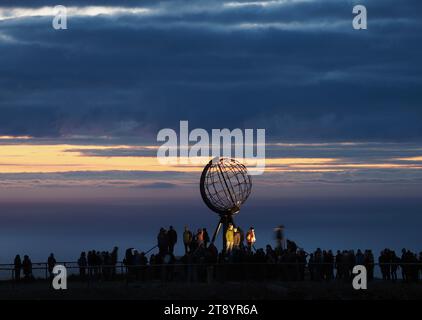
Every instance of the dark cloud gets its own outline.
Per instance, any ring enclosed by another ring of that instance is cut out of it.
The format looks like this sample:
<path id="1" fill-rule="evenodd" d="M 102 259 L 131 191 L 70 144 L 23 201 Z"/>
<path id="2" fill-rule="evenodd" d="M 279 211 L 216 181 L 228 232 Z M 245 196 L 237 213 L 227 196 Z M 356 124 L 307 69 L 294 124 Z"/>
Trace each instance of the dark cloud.
<path id="1" fill-rule="evenodd" d="M 15 0 L 3 0 L 0 5 L 0 7 L 11 8 L 18 7 L 33 8 L 37 8 L 43 6 L 54 6 L 58 5 L 73 6 L 124 6 L 132 6 L 152 4 L 159 2 L 156 0 L 62 0 L 58 1 L 54 0 L 19 0 L 18 2 Z"/>
<path id="2" fill-rule="evenodd" d="M 17 19 L 0 21 L 0 48 L 2 56 L 0 62 L 0 134 L 51 137 L 75 135 L 146 136 L 153 138 L 158 130 L 164 127 L 177 127 L 179 120 L 189 120 L 191 127 L 215 128 L 228 127 L 267 128 L 268 139 L 346 140 L 421 140 L 422 134 L 421 83 L 422 25 L 416 9 L 422 6 L 418 1 L 403 1 L 399 5 L 392 1 L 368 2 L 369 27 L 368 31 L 354 31 L 351 26 L 353 2 L 323 1 L 296 3 L 278 6 L 223 7 L 221 2 L 201 1 L 179 1 L 175 2 L 142 2 L 140 6 L 158 9 L 156 13 L 143 16 L 123 15 L 119 16 L 75 17 L 69 21 L 69 31 L 53 31 L 49 17 Z M 125 6 L 130 2 L 96 1 L 97 6 L 102 4 Z M 24 6 L 36 6 L 33 1 L 27 1 Z M 12 2 L 1 3 L 6 6 Z"/>

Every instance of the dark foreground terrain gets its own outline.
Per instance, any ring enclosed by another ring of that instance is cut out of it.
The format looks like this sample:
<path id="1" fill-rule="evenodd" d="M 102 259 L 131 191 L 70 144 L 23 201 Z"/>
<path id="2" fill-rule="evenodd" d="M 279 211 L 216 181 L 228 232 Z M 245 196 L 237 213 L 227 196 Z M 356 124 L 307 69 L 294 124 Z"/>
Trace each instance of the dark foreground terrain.
<path id="1" fill-rule="evenodd" d="M 197 300 L 204 299 L 281 299 L 285 300 L 294 299 L 304 300 L 315 299 L 357 300 L 366 299 L 374 300 L 381 299 L 422 299 L 422 284 L 407 284 L 400 282 L 395 283 L 376 280 L 368 284 L 368 289 L 357 291 L 352 288 L 351 284 L 333 281 L 329 283 L 321 282 L 275 282 L 259 283 L 255 282 L 245 283 L 232 282 L 207 284 L 203 283 L 149 283 L 99 282 L 88 285 L 82 282 L 68 282 L 68 290 L 56 291 L 50 288 L 48 283 L 44 281 L 38 281 L 31 283 L 22 283 L 16 284 L 9 282 L 0 283 L 0 299 L 32 299 L 36 300 L 53 299 L 139 299 L 143 300 L 154 299 L 172 299 L 176 300 L 191 299 Z"/>

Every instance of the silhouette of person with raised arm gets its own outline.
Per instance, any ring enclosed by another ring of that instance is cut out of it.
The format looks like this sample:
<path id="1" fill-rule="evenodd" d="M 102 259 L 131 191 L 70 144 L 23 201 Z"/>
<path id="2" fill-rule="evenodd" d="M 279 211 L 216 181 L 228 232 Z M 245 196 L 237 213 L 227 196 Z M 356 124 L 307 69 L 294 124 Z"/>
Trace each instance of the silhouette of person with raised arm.
<path id="1" fill-rule="evenodd" d="M 14 261 L 14 277 L 15 281 L 20 281 L 21 274 L 22 264 L 21 260 L 20 255 L 16 255 Z"/>
<path id="2" fill-rule="evenodd" d="M 146 270 L 148 262 L 148 261 L 147 257 L 146 257 L 144 252 L 141 252 L 139 257 L 140 263 L 140 277 L 142 281 L 145 281 L 146 279 Z"/>
<path id="3" fill-rule="evenodd" d="M 173 226 L 170 226 L 167 234 L 168 236 L 168 241 L 169 251 L 172 255 L 174 253 L 174 249 L 175 245 L 177 242 L 177 233 L 174 229 Z"/>

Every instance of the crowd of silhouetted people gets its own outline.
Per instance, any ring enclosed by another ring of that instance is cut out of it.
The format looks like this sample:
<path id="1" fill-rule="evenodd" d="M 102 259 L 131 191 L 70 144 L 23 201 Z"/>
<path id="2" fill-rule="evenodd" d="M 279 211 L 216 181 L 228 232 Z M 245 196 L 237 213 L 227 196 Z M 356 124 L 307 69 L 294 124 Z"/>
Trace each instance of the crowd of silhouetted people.
<path id="1" fill-rule="evenodd" d="M 206 228 L 202 228 L 192 231 L 186 226 L 183 231 L 182 237 L 184 256 L 175 257 L 174 251 L 179 239 L 176 230 L 171 226 L 167 229 L 161 228 L 157 236 L 157 245 L 146 253 L 129 247 L 125 252 L 123 260 L 119 264 L 117 247 L 110 251 L 101 251 L 93 250 L 81 253 L 77 263 L 80 278 L 92 280 L 111 280 L 121 276 L 142 281 L 157 279 L 168 281 L 177 280 L 193 281 L 226 280 L 256 280 L 273 279 L 285 281 L 324 281 L 337 280 L 350 281 L 353 277 L 353 269 L 357 264 L 366 266 L 368 281 L 374 280 L 374 269 L 378 264 L 383 280 L 397 281 L 399 272 L 403 281 L 414 282 L 422 280 L 422 251 L 419 255 L 403 248 L 400 257 L 391 249 L 384 249 L 376 261 L 372 250 L 350 250 L 336 251 L 318 249 L 309 254 L 303 249 L 298 247 L 295 242 L 284 239 L 283 225 L 275 229 L 276 246 L 268 245 L 264 248 L 255 248 L 256 237 L 254 228 L 250 227 L 245 233 L 241 227 L 230 224 L 223 231 L 226 242 L 223 250 L 219 251 L 211 239 Z M 31 259 L 26 254 L 22 260 L 18 254 L 14 260 L 14 279 L 28 281 L 34 278 Z M 50 254 L 45 265 L 46 276 L 53 277 L 54 267 L 57 263 L 54 254 Z"/>
<path id="2" fill-rule="evenodd" d="M 33 272 L 33 265 L 31 260 L 28 255 L 24 255 L 23 261 L 21 258 L 19 254 L 15 256 L 14 261 L 13 276 L 16 281 L 20 281 L 23 274 L 23 280 L 29 281 L 34 279 Z M 51 253 L 47 260 L 46 269 L 50 278 L 54 277 L 53 270 L 57 262 L 55 258 L 53 253 Z"/>
<path id="3" fill-rule="evenodd" d="M 116 274 L 116 267 L 118 260 L 118 248 L 115 246 L 111 252 L 107 251 L 102 251 L 102 252 L 94 250 L 88 251 L 88 253 L 82 251 L 77 262 L 78 264 L 80 277 L 84 279 L 88 276 L 91 278 L 97 278 L 101 277 L 107 280 L 113 278 Z"/>

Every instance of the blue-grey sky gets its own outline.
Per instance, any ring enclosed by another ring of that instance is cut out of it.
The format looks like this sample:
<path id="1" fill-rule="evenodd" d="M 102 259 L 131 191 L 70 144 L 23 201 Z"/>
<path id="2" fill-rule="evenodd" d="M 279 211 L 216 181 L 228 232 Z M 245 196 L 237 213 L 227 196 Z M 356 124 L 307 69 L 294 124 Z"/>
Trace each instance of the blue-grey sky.
<path id="1" fill-rule="evenodd" d="M 177 126 L 180 119 L 188 119 L 194 127 L 214 128 L 266 127 L 268 137 L 274 139 L 333 140 L 418 140 L 422 139 L 421 78 L 422 31 L 420 17 L 422 5 L 418 0 L 392 1 L 387 0 L 359 1 L 241 1 L 175 0 L 171 1 L 60 1 L 71 8 L 67 31 L 56 31 L 51 26 L 52 18 L 39 1 L 3 1 L 0 5 L 0 134 L 58 137 L 71 135 L 146 136 L 154 137 L 159 128 Z M 368 31 L 352 29 L 352 9 L 354 4 L 365 4 L 368 11 Z"/>

